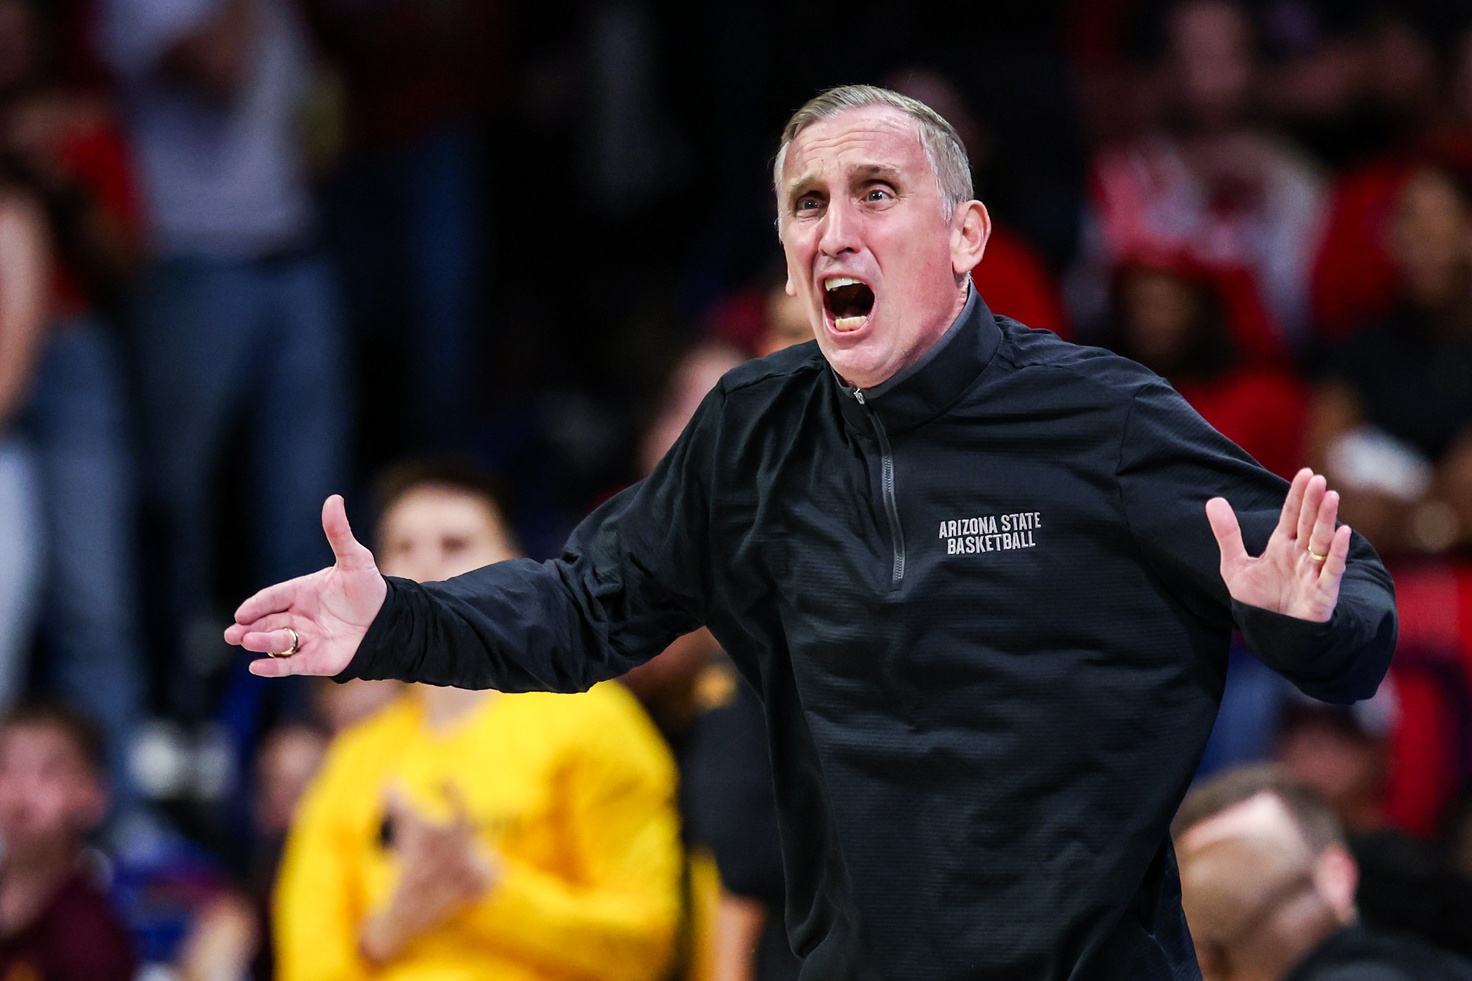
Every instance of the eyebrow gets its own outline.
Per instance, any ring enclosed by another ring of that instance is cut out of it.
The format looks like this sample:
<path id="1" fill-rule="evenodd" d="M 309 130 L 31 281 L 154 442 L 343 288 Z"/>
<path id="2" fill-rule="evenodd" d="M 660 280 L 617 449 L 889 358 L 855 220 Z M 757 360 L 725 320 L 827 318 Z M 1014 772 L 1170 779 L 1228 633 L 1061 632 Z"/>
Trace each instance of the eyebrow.
<path id="1" fill-rule="evenodd" d="M 882 180 L 894 184 L 900 183 L 901 174 L 899 170 L 887 164 L 868 163 L 855 166 L 848 173 L 851 183 L 861 183 L 877 180 Z M 786 197 L 786 204 L 790 210 L 799 198 L 810 190 L 817 177 L 815 172 L 810 171 L 801 175 L 792 182 Z"/>

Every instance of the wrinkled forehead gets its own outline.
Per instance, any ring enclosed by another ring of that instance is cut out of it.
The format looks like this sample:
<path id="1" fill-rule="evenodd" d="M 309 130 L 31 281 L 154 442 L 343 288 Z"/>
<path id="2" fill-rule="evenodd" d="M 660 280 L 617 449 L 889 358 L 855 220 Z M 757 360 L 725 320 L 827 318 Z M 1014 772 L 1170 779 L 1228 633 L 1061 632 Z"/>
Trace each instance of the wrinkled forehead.
<path id="1" fill-rule="evenodd" d="M 928 171 L 930 167 L 919 132 L 919 121 L 898 109 L 886 105 L 845 110 L 834 117 L 817 120 L 800 131 L 782 154 L 781 190 L 786 191 L 803 184 L 832 180 L 867 171 L 886 170 L 899 174 Z"/>

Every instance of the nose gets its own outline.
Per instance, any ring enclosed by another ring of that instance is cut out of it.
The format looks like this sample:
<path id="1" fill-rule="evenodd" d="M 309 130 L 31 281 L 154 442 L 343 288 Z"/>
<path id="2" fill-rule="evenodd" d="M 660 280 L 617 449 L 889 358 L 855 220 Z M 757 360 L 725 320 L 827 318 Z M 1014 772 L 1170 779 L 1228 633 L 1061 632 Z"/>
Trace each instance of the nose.
<path id="1" fill-rule="evenodd" d="M 835 257 L 846 252 L 857 251 L 857 221 L 848 202 L 844 200 L 839 200 L 830 203 L 821 220 L 822 224 L 819 241 L 819 248 L 824 254 Z"/>

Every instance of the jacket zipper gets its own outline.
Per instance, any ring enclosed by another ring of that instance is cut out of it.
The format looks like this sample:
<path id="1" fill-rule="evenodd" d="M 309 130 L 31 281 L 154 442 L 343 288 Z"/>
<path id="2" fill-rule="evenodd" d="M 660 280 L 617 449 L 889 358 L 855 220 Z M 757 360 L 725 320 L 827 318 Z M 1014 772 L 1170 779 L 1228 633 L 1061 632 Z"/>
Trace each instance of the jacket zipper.
<path id="1" fill-rule="evenodd" d="M 899 518 L 895 488 L 895 472 L 893 456 L 887 433 L 877 415 L 867 404 L 866 398 L 862 390 L 856 388 L 853 393 L 857 402 L 866 409 L 874 429 L 881 450 L 881 482 L 883 502 L 892 540 L 893 558 L 890 589 L 897 589 L 903 580 L 906 562 L 905 547 Z"/>

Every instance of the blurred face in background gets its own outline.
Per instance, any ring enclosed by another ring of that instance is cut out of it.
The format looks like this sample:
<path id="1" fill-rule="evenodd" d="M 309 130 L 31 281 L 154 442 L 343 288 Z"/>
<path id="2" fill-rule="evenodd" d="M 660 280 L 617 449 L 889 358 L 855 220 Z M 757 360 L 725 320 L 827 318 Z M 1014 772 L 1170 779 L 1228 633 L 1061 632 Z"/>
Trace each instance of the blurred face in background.
<path id="1" fill-rule="evenodd" d="M 382 573 L 422 582 L 445 580 L 492 563 L 519 557 L 519 553 L 497 507 L 477 495 L 451 487 L 423 485 L 405 492 L 384 512 L 379 524 L 377 559 Z"/>
<path id="2" fill-rule="evenodd" d="M 1397 264 L 1409 300 L 1420 308 L 1433 311 L 1445 309 L 1466 300 L 1472 285 L 1472 218 L 1467 201 L 1448 177 L 1435 170 L 1423 170 L 1412 176 L 1400 192 L 1391 232 L 1391 253 Z"/>
<path id="3" fill-rule="evenodd" d="M 947 222 L 937 177 L 925 153 L 916 120 L 898 109 L 884 106 L 847 110 L 832 118 L 816 121 L 801 131 L 786 150 L 778 193 L 780 235 L 787 261 L 787 291 L 800 301 L 823 355 L 845 383 L 862 388 L 877 386 L 920 358 L 943 335 L 965 304 L 967 276 L 979 260 L 990 226 L 984 209 L 974 201 L 962 206 Z"/>
<path id="4" fill-rule="evenodd" d="M 670 379 L 657 414 L 647 430 L 640 447 L 640 465 L 642 475 L 647 476 L 678 438 L 690 421 L 702 401 L 725 373 L 743 362 L 745 357 L 734 348 L 718 343 L 705 343 L 688 352 L 678 363 Z"/>
<path id="5" fill-rule="evenodd" d="M 1196 287 L 1184 277 L 1162 270 L 1138 267 L 1123 272 L 1118 283 L 1118 300 L 1122 331 L 1132 357 L 1159 373 L 1169 375 L 1183 360 L 1190 342 L 1193 328 L 1201 313 L 1200 295 Z"/>
<path id="6" fill-rule="evenodd" d="M 319 768 L 327 748 L 327 737 L 313 728 L 301 725 L 286 725 L 274 729 L 265 739 L 257 757 L 257 794 L 253 804 L 258 829 L 269 834 L 284 834 L 290 826 L 298 804 L 307 787 Z"/>
<path id="7" fill-rule="evenodd" d="M 1206 129 L 1220 128 L 1238 120 L 1247 109 L 1252 93 L 1256 65 L 1254 30 L 1248 15 L 1238 4 L 1216 0 L 1194 0 L 1178 6 L 1170 13 L 1167 28 L 1171 82 L 1166 94 L 1176 102 L 1192 123 Z"/>
<path id="8" fill-rule="evenodd" d="M 57 848 L 89 830 L 101 820 L 106 808 L 106 797 L 99 777 L 69 734 L 59 726 L 41 723 L 13 725 L 0 733 L 0 833 L 7 855 L 23 858 L 27 849 Z"/>
<path id="9" fill-rule="evenodd" d="M 779 284 L 770 290 L 766 298 L 765 311 L 766 328 L 760 340 L 759 355 L 764 356 L 813 339 L 813 331 L 802 303 L 795 297 L 788 294 L 785 288 Z"/>

